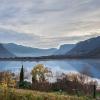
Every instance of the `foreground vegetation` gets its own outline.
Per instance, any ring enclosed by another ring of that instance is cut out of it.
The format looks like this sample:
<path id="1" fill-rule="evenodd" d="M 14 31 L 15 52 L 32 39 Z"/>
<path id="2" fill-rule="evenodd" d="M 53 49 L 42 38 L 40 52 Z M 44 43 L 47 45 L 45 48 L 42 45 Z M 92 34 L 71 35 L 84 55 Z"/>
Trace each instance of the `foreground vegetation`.
<path id="1" fill-rule="evenodd" d="M 47 68 L 44 65 L 40 64 L 39 64 L 35 66 L 34 67 L 31 72 L 32 78 L 32 83 L 24 80 L 25 78 L 24 74 L 24 70 L 23 66 L 22 66 L 19 77 L 18 75 L 17 77 L 14 73 L 8 72 L 0 72 L 0 100 L 96 100 L 92 98 L 96 98 L 96 83 L 92 81 L 88 81 L 88 78 L 84 73 L 88 73 L 89 75 L 89 71 L 88 70 L 84 70 L 83 69 L 83 74 L 76 74 L 72 73 L 68 74 L 63 73 L 59 74 L 56 73 L 56 81 L 52 83 L 52 82 L 49 81 L 49 78 L 53 78 L 54 75 L 53 74 L 51 70 Z M 99 91 L 98 94 L 99 96 Z M 100 100 L 99 98 L 98 100 Z"/>
<path id="2" fill-rule="evenodd" d="M 92 98 L 84 97 L 70 96 L 66 94 L 54 93 L 39 92 L 35 91 L 28 90 L 16 89 L 8 89 L 4 88 L 6 89 L 0 89 L 0 91 L 2 91 L 0 94 L 0 100 L 92 100 Z"/>

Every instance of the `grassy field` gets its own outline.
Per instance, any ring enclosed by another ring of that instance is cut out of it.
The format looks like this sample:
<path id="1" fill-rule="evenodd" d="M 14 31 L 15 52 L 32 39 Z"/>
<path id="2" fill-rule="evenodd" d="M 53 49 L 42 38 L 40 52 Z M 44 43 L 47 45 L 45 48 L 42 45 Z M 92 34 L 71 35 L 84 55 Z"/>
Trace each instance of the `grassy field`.
<path id="1" fill-rule="evenodd" d="M 13 89 L 7 89 L 5 90 L 0 90 L 0 100 L 93 100 L 91 98 L 85 97 L 70 96 L 66 94 L 52 93 L 41 92 L 28 90 L 16 89 L 11 90 Z"/>

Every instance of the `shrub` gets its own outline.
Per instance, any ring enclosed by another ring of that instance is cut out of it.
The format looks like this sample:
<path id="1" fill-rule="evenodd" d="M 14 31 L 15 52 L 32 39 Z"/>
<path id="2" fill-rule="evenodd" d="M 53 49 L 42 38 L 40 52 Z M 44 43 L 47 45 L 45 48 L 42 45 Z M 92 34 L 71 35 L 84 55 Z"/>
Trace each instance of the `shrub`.
<path id="1" fill-rule="evenodd" d="M 19 84 L 19 88 L 27 89 L 31 89 L 31 83 L 26 81 L 21 82 Z"/>

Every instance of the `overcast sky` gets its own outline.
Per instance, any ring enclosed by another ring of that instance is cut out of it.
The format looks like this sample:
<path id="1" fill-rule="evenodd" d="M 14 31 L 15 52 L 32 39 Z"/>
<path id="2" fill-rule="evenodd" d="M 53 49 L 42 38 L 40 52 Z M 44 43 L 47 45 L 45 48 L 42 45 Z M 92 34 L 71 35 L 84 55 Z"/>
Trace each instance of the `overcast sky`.
<path id="1" fill-rule="evenodd" d="M 34 47 L 45 48 L 56 47 L 60 44 L 67 43 L 75 43 L 82 40 L 100 35 L 100 0 L 0 0 L 0 42 L 13 43 L 14 43 L 31 46 Z"/>

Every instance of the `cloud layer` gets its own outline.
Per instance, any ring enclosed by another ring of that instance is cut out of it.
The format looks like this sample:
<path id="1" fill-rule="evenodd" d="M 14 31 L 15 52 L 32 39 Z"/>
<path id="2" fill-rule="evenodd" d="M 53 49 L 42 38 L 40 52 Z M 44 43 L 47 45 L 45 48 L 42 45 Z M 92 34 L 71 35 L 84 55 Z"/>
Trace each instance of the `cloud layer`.
<path id="1" fill-rule="evenodd" d="M 22 44 L 35 47 L 43 48 L 56 47 L 60 44 L 65 43 L 75 43 L 81 40 L 100 35 L 100 8 L 99 3 L 100 5 L 100 0 L 4 0 L 0 0 L 0 42 L 12 42 L 20 44 Z"/>

